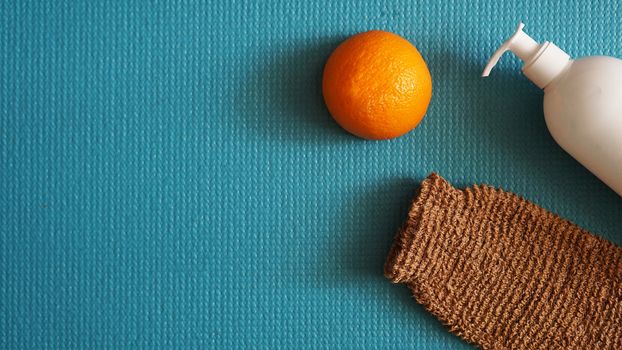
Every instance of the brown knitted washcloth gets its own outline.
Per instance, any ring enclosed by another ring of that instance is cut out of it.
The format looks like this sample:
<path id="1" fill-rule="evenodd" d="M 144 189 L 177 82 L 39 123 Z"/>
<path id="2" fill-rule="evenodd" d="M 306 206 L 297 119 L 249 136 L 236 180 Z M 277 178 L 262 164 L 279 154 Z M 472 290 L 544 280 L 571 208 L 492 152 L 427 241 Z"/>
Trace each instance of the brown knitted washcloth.
<path id="1" fill-rule="evenodd" d="M 462 190 L 456 189 L 438 175 L 432 174 L 422 182 L 405 224 L 396 237 L 385 265 L 385 276 L 395 283 L 406 283 L 411 289 L 417 301 L 449 327 L 450 331 L 485 349 L 622 349 L 622 248 L 600 238 L 514 194 L 485 185 L 478 185 Z"/>

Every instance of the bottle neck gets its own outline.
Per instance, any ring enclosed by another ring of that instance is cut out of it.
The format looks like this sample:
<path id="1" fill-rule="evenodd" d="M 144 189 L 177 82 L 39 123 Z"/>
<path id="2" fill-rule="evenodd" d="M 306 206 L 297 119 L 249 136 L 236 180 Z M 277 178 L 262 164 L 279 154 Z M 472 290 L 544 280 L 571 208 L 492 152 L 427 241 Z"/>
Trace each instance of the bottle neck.
<path id="1" fill-rule="evenodd" d="M 542 89 L 546 88 L 549 84 L 565 70 L 571 61 L 570 56 L 554 44 L 547 41 L 541 45 L 540 49 L 534 56 L 523 68 L 523 73 L 535 84 Z"/>
<path id="2" fill-rule="evenodd" d="M 568 71 L 574 60 L 571 59 L 556 77 L 548 84 L 543 88 L 541 89 L 546 92 L 550 92 L 554 90 L 556 88 L 557 84 Z"/>

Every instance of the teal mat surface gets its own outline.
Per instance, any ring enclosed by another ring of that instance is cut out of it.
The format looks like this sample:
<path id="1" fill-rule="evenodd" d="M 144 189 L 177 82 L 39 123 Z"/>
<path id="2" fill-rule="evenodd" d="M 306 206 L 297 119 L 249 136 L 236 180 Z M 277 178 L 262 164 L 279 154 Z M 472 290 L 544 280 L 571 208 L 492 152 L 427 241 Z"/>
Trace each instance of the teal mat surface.
<path id="1" fill-rule="evenodd" d="M 466 349 L 472 347 L 450 333 L 410 297 L 407 287 L 390 284 L 382 275 L 383 261 L 419 181 L 434 170 L 458 186 L 484 182 L 514 191 L 612 241 L 622 244 L 622 200 L 558 147 L 547 132 L 542 112 L 542 92 L 521 75 L 519 60 L 507 55 L 488 80 L 479 77 L 487 58 L 522 19 L 533 38 L 552 41 L 575 57 L 598 54 L 622 57 L 622 2 L 617 0 L 583 1 L 393 1 L 0 1 L 0 349 L 191 349 L 196 348 L 329 349 Z M 360 140 L 342 131 L 328 114 L 321 97 L 321 72 L 329 53 L 349 35 L 372 29 L 392 30 L 414 43 L 427 61 L 433 77 L 434 94 L 427 116 L 416 130 L 399 139 L 377 142 Z"/>

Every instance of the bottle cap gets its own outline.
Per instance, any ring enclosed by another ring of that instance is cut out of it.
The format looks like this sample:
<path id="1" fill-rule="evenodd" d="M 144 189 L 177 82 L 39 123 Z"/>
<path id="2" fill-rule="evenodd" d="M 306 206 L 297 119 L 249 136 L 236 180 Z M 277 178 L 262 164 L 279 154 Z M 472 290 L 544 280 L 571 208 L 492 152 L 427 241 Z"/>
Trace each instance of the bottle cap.
<path id="1" fill-rule="evenodd" d="M 481 77 L 487 77 L 490 73 L 501 57 L 507 51 L 511 51 L 521 59 L 524 63 L 522 70 L 525 75 L 540 88 L 545 88 L 555 77 L 561 73 L 570 61 L 570 56 L 554 44 L 550 42 L 546 41 L 541 44 L 538 43 L 523 31 L 524 24 L 520 23 L 517 29 L 513 35 L 503 43 L 490 59 L 483 72 Z"/>

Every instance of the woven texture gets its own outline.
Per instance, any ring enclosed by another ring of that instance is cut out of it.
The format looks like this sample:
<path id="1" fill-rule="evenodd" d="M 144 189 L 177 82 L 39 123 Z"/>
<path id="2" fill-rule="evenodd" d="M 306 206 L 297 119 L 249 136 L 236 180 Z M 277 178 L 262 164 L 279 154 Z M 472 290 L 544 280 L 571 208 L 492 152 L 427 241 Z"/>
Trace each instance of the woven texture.
<path id="1" fill-rule="evenodd" d="M 521 75 L 518 59 L 505 56 L 488 80 L 479 78 L 485 61 L 522 19 L 533 38 L 552 41 L 573 56 L 600 54 L 622 57 L 622 4 L 619 0 L 519 1 L 477 0 L 462 1 L 378 0 L 166 0 L 0 0 L 0 349 L 254 349 L 471 349 L 414 301 L 408 288 L 388 283 L 382 274 L 386 254 L 420 181 L 434 170 L 459 187 L 475 182 L 494 184 L 521 195 L 618 244 L 622 243 L 622 200 L 557 146 L 547 131 L 542 112 L 542 93 Z M 321 96 L 322 68 L 331 51 L 349 35 L 376 28 L 396 32 L 416 45 L 429 66 L 433 80 L 433 96 L 426 116 L 416 130 L 396 140 L 369 143 L 346 134 L 328 115 Z"/>
<path id="2" fill-rule="evenodd" d="M 432 174 L 422 182 L 403 229 L 397 235 L 385 266 L 385 275 L 394 282 L 408 284 L 418 301 L 441 320 L 453 332 L 486 349 L 622 349 L 622 248 L 591 234 L 575 225 L 512 193 L 484 185 L 458 190 L 438 175 Z"/>

